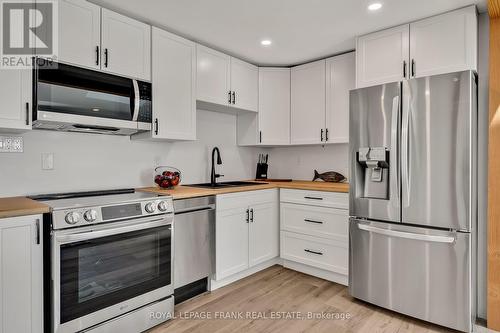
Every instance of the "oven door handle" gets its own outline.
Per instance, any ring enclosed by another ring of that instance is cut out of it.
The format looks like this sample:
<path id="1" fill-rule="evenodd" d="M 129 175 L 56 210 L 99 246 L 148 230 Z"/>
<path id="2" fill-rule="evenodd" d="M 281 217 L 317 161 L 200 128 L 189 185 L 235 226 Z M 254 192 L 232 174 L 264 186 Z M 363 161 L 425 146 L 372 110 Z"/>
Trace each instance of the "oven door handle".
<path id="1" fill-rule="evenodd" d="M 73 242 L 84 241 L 109 236 L 142 230 L 158 227 L 164 226 L 171 230 L 173 224 L 165 222 L 165 218 L 162 218 L 147 222 L 117 227 L 113 227 L 101 230 L 93 230 L 68 234 L 56 235 L 55 238 L 56 242 L 60 244 L 73 243 Z"/>
<path id="2" fill-rule="evenodd" d="M 132 121 L 137 122 L 138 117 L 139 113 L 140 103 L 140 93 L 137 80 L 133 79 L 135 80 L 132 80 L 134 93 L 134 108 L 133 112 Z"/>

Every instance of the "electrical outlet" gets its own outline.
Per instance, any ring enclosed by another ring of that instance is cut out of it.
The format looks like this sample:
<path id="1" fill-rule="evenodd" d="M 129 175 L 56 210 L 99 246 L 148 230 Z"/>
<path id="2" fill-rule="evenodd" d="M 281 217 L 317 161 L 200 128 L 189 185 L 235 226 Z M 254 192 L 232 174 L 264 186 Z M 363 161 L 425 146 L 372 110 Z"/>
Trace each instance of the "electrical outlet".
<path id="1" fill-rule="evenodd" d="M 23 151 L 23 137 L 0 136 L 0 153 L 4 152 L 9 153 L 22 153 Z"/>
<path id="2" fill-rule="evenodd" d="M 42 170 L 53 170 L 54 168 L 54 157 L 53 153 L 42 153 Z"/>

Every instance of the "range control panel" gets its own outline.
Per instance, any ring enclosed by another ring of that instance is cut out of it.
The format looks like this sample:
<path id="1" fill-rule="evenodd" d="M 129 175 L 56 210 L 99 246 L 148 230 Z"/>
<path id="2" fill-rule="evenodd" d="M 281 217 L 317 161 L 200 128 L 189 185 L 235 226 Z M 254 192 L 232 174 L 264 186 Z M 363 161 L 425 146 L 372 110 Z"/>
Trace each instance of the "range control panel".
<path id="1" fill-rule="evenodd" d="M 23 137 L 17 136 L 0 136 L 0 153 L 22 153 L 23 151 Z"/>

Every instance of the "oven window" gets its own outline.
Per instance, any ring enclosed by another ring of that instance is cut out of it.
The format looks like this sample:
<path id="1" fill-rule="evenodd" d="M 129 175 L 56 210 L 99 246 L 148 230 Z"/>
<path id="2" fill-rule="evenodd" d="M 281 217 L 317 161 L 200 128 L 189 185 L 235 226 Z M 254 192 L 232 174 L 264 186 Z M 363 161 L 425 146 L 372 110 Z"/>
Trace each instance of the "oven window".
<path id="1" fill-rule="evenodd" d="M 61 246 L 61 277 L 61 323 L 66 322 L 148 292 L 171 284 L 171 233 L 170 226 L 166 226 L 73 243 Z"/>

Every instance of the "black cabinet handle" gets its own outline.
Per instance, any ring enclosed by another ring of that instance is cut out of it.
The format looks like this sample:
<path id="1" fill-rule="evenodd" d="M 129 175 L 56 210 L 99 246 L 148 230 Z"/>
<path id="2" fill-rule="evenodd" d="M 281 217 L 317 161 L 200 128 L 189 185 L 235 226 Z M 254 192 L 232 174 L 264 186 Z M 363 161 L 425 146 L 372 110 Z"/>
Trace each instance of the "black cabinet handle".
<path id="1" fill-rule="evenodd" d="M 158 135 L 159 129 L 159 125 L 158 118 L 155 118 L 155 134 Z"/>
<path id="2" fill-rule="evenodd" d="M 249 209 L 247 209 L 246 212 L 246 223 L 249 223 Z"/>
<path id="3" fill-rule="evenodd" d="M 328 136 L 329 132 L 327 127 L 325 130 L 325 141 L 326 143 L 329 139 L 329 134 Z"/>
<path id="4" fill-rule="evenodd" d="M 321 128 L 320 135 L 321 142 L 323 142 L 323 134 L 324 130 L 322 129 Z"/>
<path id="5" fill-rule="evenodd" d="M 406 61 L 403 61 L 403 78 L 406 78 L 406 73 L 407 65 Z"/>
<path id="6" fill-rule="evenodd" d="M 323 198 L 319 197 L 304 196 L 304 199 L 319 200 L 323 200 Z"/>
<path id="7" fill-rule="evenodd" d="M 304 251 L 309 253 L 319 255 L 323 255 L 323 253 L 318 251 L 308 250 L 310 249 L 304 249 Z"/>
<path id="8" fill-rule="evenodd" d="M 105 48 L 105 52 L 104 53 L 105 57 L 105 61 L 104 65 L 107 69 L 108 65 L 108 50 L 109 49 Z"/>
<path id="9" fill-rule="evenodd" d="M 29 102 L 26 102 L 25 106 L 26 110 L 26 125 L 29 126 L 30 122 L 30 117 Z"/>
<path id="10" fill-rule="evenodd" d="M 35 236 L 36 240 L 36 244 L 39 245 L 40 243 L 40 220 L 38 219 L 36 219 L 36 223 L 35 225 L 36 231 L 35 229 L 36 234 Z"/>
<path id="11" fill-rule="evenodd" d="M 253 208 L 251 209 L 250 210 L 250 222 L 254 223 L 252 222 L 254 222 L 254 212 Z"/>
<path id="12" fill-rule="evenodd" d="M 232 102 L 231 95 L 231 91 L 229 91 L 228 94 L 228 103 L 231 104 Z"/>
<path id="13" fill-rule="evenodd" d="M 232 104 L 234 105 L 236 102 L 236 95 L 234 90 L 232 93 Z"/>
<path id="14" fill-rule="evenodd" d="M 98 67 L 99 63 L 99 46 L 96 46 L 96 64 Z"/>
<path id="15" fill-rule="evenodd" d="M 305 222 L 318 224 L 322 224 L 325 222 L 319 221 L 308 219 L 304 219 Z"/>
<path id="16" fill-rule="evenodd" d="M 415 77 L 415 69 L 416 71 L 415 67 L 416 67 L 414 59 L 412 59 L 411 64 L 411 73 L 412 77 Z"/>
<path id="17" fill-rule="evenodd" d="M 262 143 L 262 131 L 259 131 L 259 142 Z"/>

